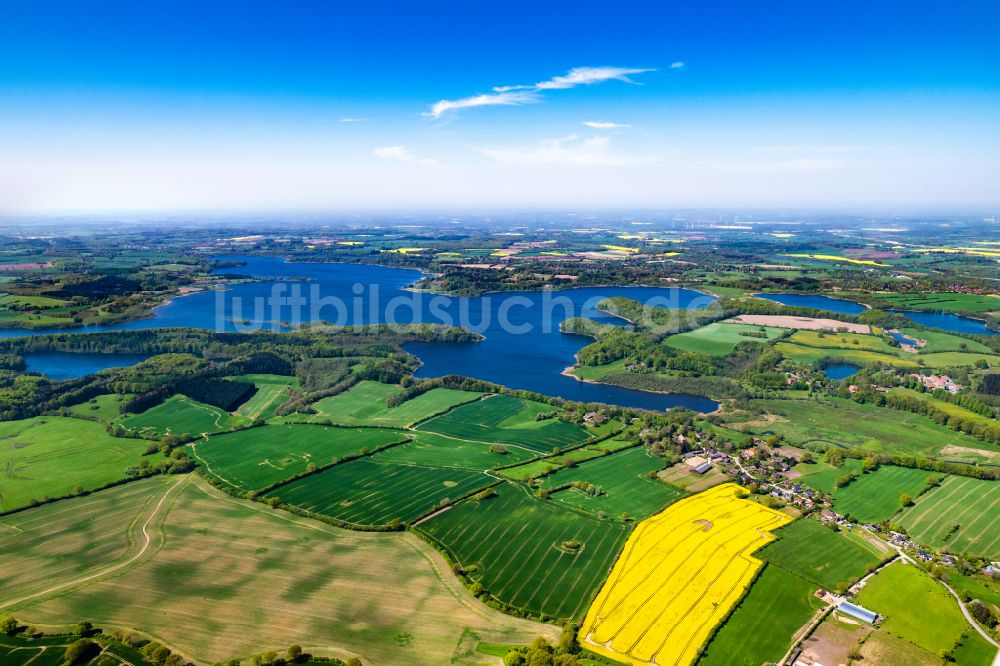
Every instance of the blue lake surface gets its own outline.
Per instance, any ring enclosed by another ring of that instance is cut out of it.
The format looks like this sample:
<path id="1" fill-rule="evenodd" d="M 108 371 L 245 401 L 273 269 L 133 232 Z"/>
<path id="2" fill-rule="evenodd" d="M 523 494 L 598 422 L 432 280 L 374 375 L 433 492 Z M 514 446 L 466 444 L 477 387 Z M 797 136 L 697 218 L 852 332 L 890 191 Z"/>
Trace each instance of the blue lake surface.
<path id="1" fill-rule="evenodd" d="M 904 315 L 912 321 L 928 327 L 959 333 L 996 335 L 1000 333 L 988 329 L 984 322 L 969 317 L 948 313 L 894 310 L 887 310 L 887 312 Z M 864 312 L 867 308 L 860 304 L 840 299 L 819 295 L 787 294 L 775 294 L 759 293 L 753 295 L 785 305 L 820 309 L 843 314 L 856 315 Z"/>
<path id="2" fill-rule="evenodd" d="M 843 314 L 856 315 L 864 312 L 867 308 L 860 304 L 842 299 L 838 299 L 820 295 L 787 294 L 779 293 L 758 293 L 753 296 L 790 306 L 803 307 L 826 310 Z"/>
<path id="3" fill-rule="evenodd" d="M 63 329 L 75 333 L 142 329 L 179 326 L 228 331 L 283 330 L 285 325 L 322 320 L 338 325 L 378 323 L 438 323 L 465 327 L 486 336 L 480 343 L 414 343 L 405 347 L 423 362 L 416 376 L 425 377 L 459 374 L 578 401 L 597 402 L 657 410 L 680 406 L 703 412 L 715 411 L 719 403 L 702 396 L 679 393 L 663 394 L 581 382 L 560 373 L 574 362 L 574 353 L 592 341 L 588 338 L 560 333 L 559 326 L 567 317 L 582 316 L 622 326 L 628 323 L 594 309 L 599 301 L 610 296 L 624 296 L 652 305 L 676 308 L 702 308 L 715 300 L 712 296 L 686 289 L 646 287 L 592 287 L 561 291 L 509 292 L 462 298 L 413 291 L 406 288 L 424 274 L 416 270 L 364 265 L 320 263 L 289 263 L 274 257 L 232 257 L 246 260 L 246 266 L 222 269 L 220 273 L 252 277 L 259 280 L 178 298 L 156 309 L 153 317 L 110 326 Z M 0 338 L 57 332 L 0 329 Z"/>
<path id="4" fill-rule="evenodd" d="M 51 352 L 37 352 L 24 355 L 28 371 L 41 373 L 53 380 L 62 380 L 80 377 L 91 374 L 107 368 L 130 366 L 149 358 L 147 354 L 111 354 L 89 353 Z"/>
<path id="5" fill-rule="evenodd" d="M 1000 333 L 987 328 L 983 321 L 950 313 L 892 310 L 888 311 L 897 314 L 902 314 L 911 320 L 924 326 L 952 332 L 971 334 L 998 335 Z"/>
<path id="6" fill-rule="evenodd" d="M 890 332 L 891 337 L 901 344 L 904 345 L 916 346 L 917 341 L 902 334 L 898 332 Z"/>
<path id="7" fill-rule="evenodd" d="M 851 376 L 857 372 L 860 368 L 851 364 L 841 363 L 832 363 L 827 365 L 823 369 L 824 373 L 830 378 L 836 380 L 844 379 Z"/>

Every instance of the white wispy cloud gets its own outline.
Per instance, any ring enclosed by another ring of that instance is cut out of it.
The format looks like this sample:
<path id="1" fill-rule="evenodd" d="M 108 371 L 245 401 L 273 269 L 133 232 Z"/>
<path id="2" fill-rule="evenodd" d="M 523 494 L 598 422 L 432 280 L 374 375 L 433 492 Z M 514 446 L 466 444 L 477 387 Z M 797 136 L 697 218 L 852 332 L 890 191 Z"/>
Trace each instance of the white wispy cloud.
<path id="1" fill-rule="evenodd" d="M 612 80 L 616 80 L 636 84 L 629 76 L 656 70 L 642 68 L 597 67 L 580 67 L 572 69 L 566 74 L 533 84 L 523 85 L 495 86 L 490 93 L 452 100 L 441 100 L 432 105 L 426 115 L 437 119 L 447 112 L 460 109 L 484 106 L 506 106 L 517 105 L 539 101 L 538 92 L 547 90 L 568 89 L 583 85 L 590 85 Z"/>
<path id="2" fill-rule="evenodd" d="M 670 64 L 669 69 L 681 69 L 685 67 L 685 63 L 682 61 L 677 61 Z"/>
<path id="3" fill-rule="evenodd" d="M 594 129 L 606 130 L 611 129 L 619 129 L 630 128 L 631 125 L 622 123 L 599 121 L 585 121 L 581 124 Z"/>
<path id="4" fill-rule="evenodd" d="M 390 146 L 377 148 L 372 152 L 378 158 L 392 161 L 396 161 L 409 164 L 413 164 L 427 166 L 434 166 L 438 164 L 437 160 L 430 158 L 421 158 L 416 155 L 406 147 L 401 146 Z"/>
<path id="5" fill-rule="evenodd" d="M 630 166 L 651 163 L 659 158 L 654 155 L 633 155 L 623 154 L 615 151 L 610 137 L 602 136 L 582 138 L 577 135 L 571 135 L 563 138 L 541 140 L 533 144 L 507 147 L 481 149 L 484 155 L 504 164 L 529 166 L 550 165 L 566 165 L 588 167 L 611 167 Z"/>
<path id="6" fill-rule="evenodd" d="M 425 114 L 435 118 L 439 118 L 448 111 L 484 106 L 506 106 L 523 104 L 537 101 L 537 95 L 530 91 L 509 91 L 490 94 L 483 94 L 455 100 L 441 100 L 432 105 L 430 111 Z"/>
<path id="7" fill-rule="evenodd" d="M 366 118 L 346 117 L 340 118 L 340 122 L 345 123 L 358 123 L 371 122 L 371 119 Z"/>

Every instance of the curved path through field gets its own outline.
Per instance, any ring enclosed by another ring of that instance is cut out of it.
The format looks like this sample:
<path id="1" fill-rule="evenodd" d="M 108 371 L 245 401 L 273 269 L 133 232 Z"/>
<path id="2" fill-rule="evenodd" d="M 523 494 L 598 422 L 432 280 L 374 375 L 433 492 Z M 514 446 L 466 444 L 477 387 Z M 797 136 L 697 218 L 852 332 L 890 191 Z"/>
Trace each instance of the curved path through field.
<path id="1" fill-rule="evenodd" d="M 141 542 L 137 551 L 133 556 L 126 560 L 112 565 L 95 573 L 69 580 L 17 599 L 0 602 L 0 609 L 12 607 L 57 592 L 66 588 L 77 586 L 117 572 L 137 561 L 148 551 L 153 541 L 149 531 L 149 527 L 156 517 L 160 515 L 168 499 L 175 496 L 177 490 L 184 487 L 190 480 L 190 476 L 183 476 L 168 486 L 142 525 L 140 530 Z"/>

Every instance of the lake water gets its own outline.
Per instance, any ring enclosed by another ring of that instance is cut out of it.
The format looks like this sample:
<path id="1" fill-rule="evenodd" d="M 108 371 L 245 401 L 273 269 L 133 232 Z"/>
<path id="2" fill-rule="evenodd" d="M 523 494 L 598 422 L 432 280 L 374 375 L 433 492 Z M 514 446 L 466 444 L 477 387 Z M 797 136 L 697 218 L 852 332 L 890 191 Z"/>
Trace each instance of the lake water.
<path id="1" fill-rule="evenodd" d="M 423 362 L 416 376 L 425 377 L 459 374 L 578 401 L 599 402 L 657 410 L 680 406 L 703 412 L 713 412 L 719 404 L 705 397 L 680 393 L 662 394 L 580 382 L 560 372 L 574 362 L 574 354 L 592 340 L 581 336 L 561 334 L 559 324 L 569 317 L 583 316 L 618 325 L 628 324 L 594 309 L 599 300 L 611 296 L 623 296 L 654 305 L 678 308 L 702 308 L 716 299 L 694 290 L 647 287 L 593 287 L 561 291 L 516 292 L 461 298 L 412 291 L 405 289 L 423 275 L 419 271 L 378 266 L 322 263 L 290 263 L 272 257 L 245 257 L 246 265 L 219 272 L 262 279 L 178 298 L 156 310 L 153 317 L 111 326 L 69 329 L 78 333 L 182 326 L 226 331 L 283 330 L 283 323 L 293 324 L 322 319 L 338 325 L 378 323 L 438 323 L 462 326 L 486 336 L 483 341 L 471 343 L 414 343 L 406 348 Z M 43 334 L 50 331 L 2 330 L 0 337 Z M 110 357 L 105 368 L 116 364 Z"/>
<path id="2" fill-rule="evenodd" d="M 927 327 L 953 332 L 972 334 L 997 335 L 1000 333 L 987 328 L 983 321 L 950 313 L 890 310 L 889 312 L 903 315 L 915 322 Z"/>
<path id="3" fill-rule="evenodd" d="M 887 310 L 887 312 L 904 315 L 911 320 L 924 326 L 958 333 L 995 335 L 1000 334 L 987 328 L 983 321 L 955 314 L 915 311 Z M 753 295 L 785 305 L 813 308 L 844 314 L 857 315 L 868 309 L 860 304 L 853 302 L 821 295 L 779 294 L 758 293 Z"/>
<path id="4" fill-rule="evenodd" d="M 844 379 L 851 376 L 857 372 L 860 368 L 851 364 L 841 363 L 832 363 L 827 365 L 823 369 L 824 373 L 831 379 L 838 380 Z"/>
<path id="5" fill-rule="evenodd" d="M 757 293 L 753 296 L 790 306 L 811 308 L 851 315 L 856 315 L 864 312 L 867 308 L 860 304 L 845 300 L 819 295 Z"/>
<path id="6" fill-rule="evenodd" d="M 917 346 L 917 341 L 902 334 L 898 332 L 891 332 L 890 336 L 902 345 Z"/>
<path id="7" fill-rule="evenodd" d="M 149 358 L 147 354 L 111 354 L 89 353 L 51 352 L 37 352 L 24 355 L 28 371 L 41 373 L 53 380 L 62 380 L 80 377 L 91 374 L 107 368 L 130 366 Z"/>

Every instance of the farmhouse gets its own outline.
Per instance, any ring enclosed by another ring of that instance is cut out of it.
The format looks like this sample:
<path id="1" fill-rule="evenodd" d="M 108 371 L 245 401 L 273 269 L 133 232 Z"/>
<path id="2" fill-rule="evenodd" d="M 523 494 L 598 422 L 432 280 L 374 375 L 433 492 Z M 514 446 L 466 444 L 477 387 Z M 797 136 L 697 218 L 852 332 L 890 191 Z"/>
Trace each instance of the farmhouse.
<path id="1" fill-rule="evenodd" d="M 691 456 L 684 460 L 685 464 L 692 469 L 695 473 L 703 474 L 709 471 L 712 467 L 710 462 L 701 456 Z"/>

